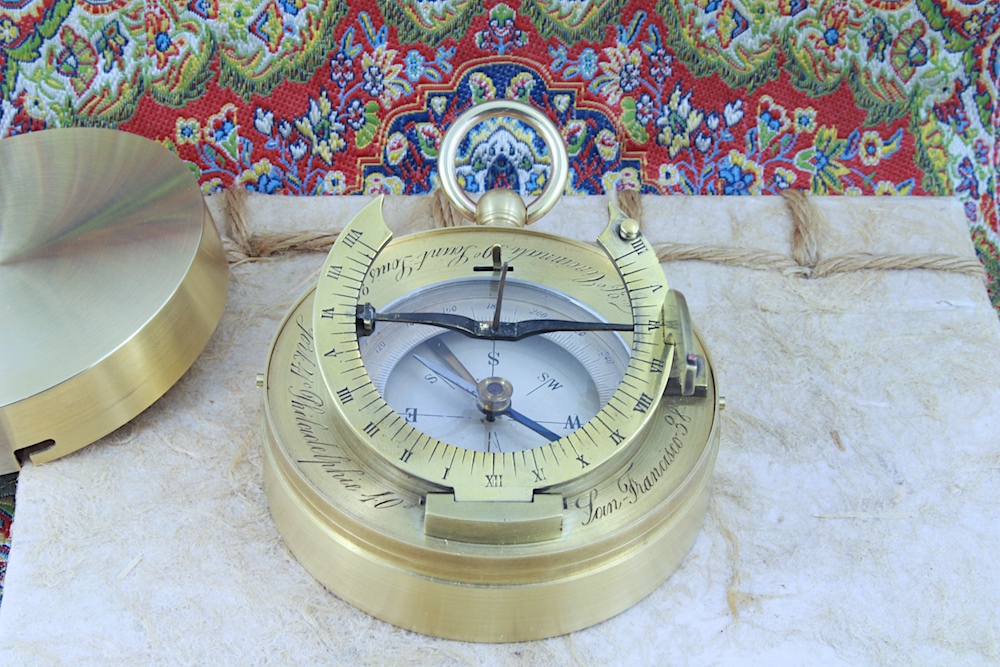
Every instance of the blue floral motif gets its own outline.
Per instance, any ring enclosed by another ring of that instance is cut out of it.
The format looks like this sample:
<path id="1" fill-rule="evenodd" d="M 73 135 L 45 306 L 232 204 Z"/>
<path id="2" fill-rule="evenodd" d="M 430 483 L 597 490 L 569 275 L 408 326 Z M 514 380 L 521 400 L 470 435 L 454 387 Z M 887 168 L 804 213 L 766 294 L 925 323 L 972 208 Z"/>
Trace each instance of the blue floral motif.
<path id="1" fill-rule="evenodd" d="M 190 143 L 197 143 L 199 133 L 199 129 L 197 123 L 179 123 L 178 132 L 183 141 Z"/>
<path id="2" fill-rule="evenodd" d="M 761 121 L 770 131 L 775 132 L 780 131 L 782 124 L 782 122 L 780 117 L 773 108 L 763 109 L 759 117 Z"/>
<path id="3" fill-rule="evenodd" d="M 279 4 L 284 12 L 295 17 L 298 13 L 300 8 L 299 7 L 294 0 L 279 0 Z"/>
<path id="4" fill-rule="evenodd" d="M 719 175 L 723 182 L 723 194 L 728 195 L 750 195 L 749 187 L 755 179 L 755 175 L 749 171 L 745 171 L 737 165 L 726 163 L 719 171 Z"/>
<path id="5" fill-rule="evenodd" d="M 626 62 L 622 68 L 620 75 L 619 86 L 623 92 L 630 92 L 636 89 L 640 84 L 640 71 L 639 64 L 632 62 Z"/>
<path id="6" fill-rule="evenodd" d="M 424 74 L 425 70 L 425 59 L 419 51 L 415 50 L 410 50 L 405 59 L 407 78 L 412 82 L 419 81 Z"/>
<path id="7" fill-rule="evenodd" d="M 643 93 L 636 102 L 636 117 L 639 122 L 644 125 L 648 125 L 652 121 L 659 115 L 656 105 L 648 93 Z"/>
<path id="8" fill-rule="evenodd" d="M 450 61 L 454 57 L 456 50 L 455 46 L 447 47 L 442 46 L 437 49 L 434 61 L 428 61 L 418 50 L 410 50 L 405 59 L 405 68 L 407 79 L 415 83 L 425 78 L 435 82 L 443 80 L 444 76 L 452 71 L 453 67 Z"/>
<path id="9" fill-rule="evenodd" d="M 367 68 L 364 74 L 364 80 L 363 89 L 373 97 L 377 97 L 381 96 L 385 89 L 384 82 L 384 74 L 381 68 L 373 64 Z"/>
<path id="10" fill-rule="evenodd" d="M 673 56 L 665 49 L 659 32 L 655 26 L 649 26 L 649 41 L 641 43 L 643 51 L 648 55 L 650 66 L 650 74 L 656 83 L 662 85 L 672 73 L 672 68 Z"/>
<path id="11" fill-rule="evenodd" d="M 330 62 L 331 70 L 330 79 L 341 88 L 345 87 L 353 81 L 355 76 L 353 59 L 342 50 L 337 52 Z"/>
<path id="12" fill-rule="evenodd" d="M 598 58 L 597 54 L 593 49 L 588 47 L 581 52 L 578 64 L 580 76 L 586 80 L 592 79 L 597 73 Z M 568 70 L 566 76 L 572 76 Z"/>
<path id="13" fill-rule="evenodd" d="M 977 200 L 979 197 L 979 182 L 975 175 L 974 167 L 970 158 L 966 155 L 959 164 L 958 169 L 960 177 L 960 182 L 955 188 L 955 192 L 967 192 L 972 200 Z"/>
<path id="14" fill-rule="evenodd" d="M 154 45 L 157 50 L 161 52 L 166 52 L 170 48 L 172 41 L 169 35 L 165 32 L 159 32 L 155 34 Z"/>
<path id="15" fill-rule="evenodd" d="M 216 142 L 221 143 L 225 141 L 236 128 L 234 122 L 230 119 L 226 117 L 213 132 L 213 136 Z"/>
<path id="16" fill-rule="evenodd" d="M 550 68 L 553 72 L 562 72 L 563 80 L 570 80 L 578 77 L 584 80 L 591 80 L 597 75 L 599 59 L 598 55 L 590 46 L 584 49 L 577 60 L 569 60 L 566 46 L 560 45 L 556 47 L 549 47 L 548 54 L 553 59 Z"/>
<path id="17" fill-rule="evenodd" d="M 256 192 L 264 194 L 273 194 L 279 190 L 283 184 L 280 174 L 273 171 L 261 175 L 258 179 L 256 183 L 247 183 L 247 189 Z"/>

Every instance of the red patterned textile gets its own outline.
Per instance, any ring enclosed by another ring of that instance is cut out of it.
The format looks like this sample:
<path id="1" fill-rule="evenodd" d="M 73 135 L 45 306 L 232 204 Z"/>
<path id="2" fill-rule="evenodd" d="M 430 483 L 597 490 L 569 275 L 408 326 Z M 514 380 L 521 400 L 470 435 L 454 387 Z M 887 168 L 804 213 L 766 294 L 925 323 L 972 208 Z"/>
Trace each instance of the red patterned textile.
<path id="1" fill-rule="evenodd" d="M 647 193 L 734 194 L 774 193 L 789 186 L 823 194 L 953 194 L 963 198 L 977 251 L 993 277 L 1000 274 L 996 189 L 1000 18 L 997 3 L 962 0 L 513 0 L 474 3 L 468 0 L 368 0 L 346 3 L 314 3 L 301 0 L 1 0 L 0 13 L 0 136 L 64 125 L 103 125 L 137 133 L 167 144 L 189 163 L 206 191 L 239 186 L 263 192 L 295 194 L 424 193 L 436 186 L 435 157 L 441 134 L 455 115 L 477 101 L 497 97 L 519 98 L 542 108 L 561 126 L 572 155 L 571 191 L 587 194 L 632 187 Z M 544 186 L 546 152 L 526 127 L 490 128 L 475 133 L 464 146 L 462 179 L 471 191 L 503 180 L 528 193 Z M 499 167 L 482 158 L 503 148 L 522 163 Z"/>

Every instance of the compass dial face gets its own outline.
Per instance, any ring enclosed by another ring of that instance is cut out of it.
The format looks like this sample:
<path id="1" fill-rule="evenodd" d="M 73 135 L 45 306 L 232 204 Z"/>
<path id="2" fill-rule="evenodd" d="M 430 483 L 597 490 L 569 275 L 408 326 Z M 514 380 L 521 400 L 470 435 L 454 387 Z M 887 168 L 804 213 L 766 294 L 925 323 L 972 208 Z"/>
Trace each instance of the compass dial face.
<path id="1" fill-rule="evenodd" d="M 581 428 L 606 405 L 624 377 L 629 361 L 629 350 L 619 333 L 607 331 L 556 332 L 527 338 L 516 342 L 476 339 L 427 325 L 380 323 L 372 335 L 361 339 L 361 356 L 376 389 L 396 413 L 427 435 L 462 449 L 492 453 L 517 452 L 544 446 Z M 452 281 L 422 289 L 388 305 L 385 310 L 459 314 L 481 321 L 495 317 L 499 280 L 482 278 Z M 509 279 L 505 281 L 501 306 L 502 319 L 516 321 L 539 318 L 597 322 L 603 319 L 591 309 L 557 291 Z M 515 411 L 497 415 L 480 406 L 482 395 L 503 391 L 509 389 L 504 406 Z"/>
<path id="2" fill-rule="evenodd" d="M 320 374 L 357 447 L 375 454 L 374 465 L 401 471 L 411 478 L 454 490 L 456 497 L 481 499 L 529 499 L 534 490 L 589 476 L 632 446 L 652 416 L 652 407 L 667 385 L 672 347 L 665 342 L 663 304 L 667 286 L 654 251 L 643 237 L 624 240 L 612 223 L 598 239 L 601 248 L 523 229 L 463 227 L 411 235 L 393 241 L 377 207 L 369 207 L 356 218 L 331 251 L 318 283 L 313 321 Z M 501 306 L 500 322 L 551 319 L 624 325 L 624 332 L 548 333 L 503 344 L 483 337 L 461 341 L 438 326 L 376 320 L 372 335 L 358 335 L 358 307 L 369 304 L 379 313 L 422 311 L 462 315 L 484 324 L 494 320 L 500 274 L 490 263 L 496 246 L 509 266 L 509 286 Z"/>

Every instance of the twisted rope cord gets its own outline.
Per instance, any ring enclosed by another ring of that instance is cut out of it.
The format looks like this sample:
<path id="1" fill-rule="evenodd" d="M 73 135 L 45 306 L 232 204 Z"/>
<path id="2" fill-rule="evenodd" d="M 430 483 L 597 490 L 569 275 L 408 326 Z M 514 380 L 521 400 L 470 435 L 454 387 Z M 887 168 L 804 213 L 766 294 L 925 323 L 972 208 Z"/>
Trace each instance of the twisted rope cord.
<path id="1" fill-rule="evenodd" d="M 777 270 L 787 274 L 807 274 L 808 268 L 799 265 L 792 259 L 782 255 L 764 250 L 705 244 L 662 243 L 653 245 L 660 262 L 687 260 L 698 260 L 737 266 L 759 270 Z"/>
<path id="2" fill-rule="evenodd" d="M 641 195 L 635 190 L 622 190 L 617 193 L 616 199 L 618 206 L 626 216 L 642 224 L 643 216 L 643 207 Z"/>
<path id="3" fill-rule="evenodd" d="M 814 279 L 835 274 L 867 270 L 929 270 L 969 274 L 986 280 L 986 273 L 978 259 L 945 254 L 888 254 L 854 253 L 827 258 L 820 258 L 819 239 L 825 220 L 806 194 L 800 191 L 784 191 L 783 196 L 793 219 L 792 257 L 766 250 L 709 244 L 661 243 L 654 245 L 659 262 L 697 260 L 761 270 L 773 270 Z M 250 232 L 247 220 L 247 190 L 231 189 L 225 193 L 223 209 L 226 218 L 224 242 L 228 261 L 232 265 L 258 260 L 287 252 L 328 252 L 337 237 L 337 232 Z M 466 223 L 440 189 L 434 191 L 431 209 L 434 226 L 438 228 L 455 227 Z M 618 192 L 618 204 L 625 214 L 639 222 L 642 218 L 642 199 L 636 191 Z"/>
<path id="4" fill-rule="evenodd" d="M 247 220 L 247 204 L 248 192 L 243 188 L 228 190 L 225 194 L 223 209 L 225 216 L 225 235 L 223 240 L 228 262 L 232 265 L 263 259 L 283 252 L 328 252 L 337 237 L 338 232 L 292 232 L 288 233 L 270 232 L 250 232 Z"/>
<path id="5" fill-rule="evenodd" d="M 464 225 L 469 223 L 455 207 L 448 198 L 443 189 L 439 188 L 433 191 L 432 198 L 431 212 L 435 227 L 449 228 Z"/>
<path id="6" fill-rule="evenodd" d="M 797 275 L 815 279 L 835 274 L 867 270 L 930 270 L 969 274 L 987 281 L 987 275 L 979 259 L 939 253 L 907 254 L 891 254 L 853 253 L 822 259 L 819 252 L 819 240 L 826 220 L 804 191 L 786 190 L 782 194 L 793 220 L 792 257 L 764 250 L 707 244 L 662 243 L 653 245 L 660 262 L 684 260 L 699 260 L 760 270 L 776 270 L 788 275 Z M 623 191 L 618 194 L 618 206 L 630 217 L 641 213 L 641 199 L 636 191 Z"/>
<path id="7" fill-rule="evenodd" d="M 819 239 L 825 220 L 824 216 L 810 203 L 808 195 L 804 191 L 798 190 L 784 190 L 782 195 L 790 211 L 793 220 L 792 257 L 798 266 L 814 269 L 819 261 Z"/>

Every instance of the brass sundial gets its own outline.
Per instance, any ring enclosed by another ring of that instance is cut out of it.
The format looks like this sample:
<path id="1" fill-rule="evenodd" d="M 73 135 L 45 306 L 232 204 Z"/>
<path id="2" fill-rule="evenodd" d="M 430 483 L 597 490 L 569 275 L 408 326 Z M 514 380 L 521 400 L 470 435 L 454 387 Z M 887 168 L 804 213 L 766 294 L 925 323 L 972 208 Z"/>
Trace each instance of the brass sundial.
<path id="1" fill-rule="evenodd" d="M 608 224 L 595 246 L 524 228 L 558 202 L 567 174 L 566 153 L 558 131 L 541 112 L 520 104 L 498 100 L 475 107 L 458 118 L 441 145 L 440 176 L 447 195 L 478 225 L 436 230 L 394 238 L 382 220 L 379 199 L 361 211 L 341 234 L 324 263 L 319 281 L 290 309 L 273 343 L 264 380 L 265 483 L 272 514 L 287 544 L 303 565 L 338 596 L 385 621 L 423 633 L 471 641 L 518 641 L 562 634 L 599 622 L 630 607 L 662 583 L 689 550 L 703 521 L 718 442 L 720 399 L 706 350 L 693 331 L 683 295 L 669 288 L 652 247 L 637 223 L 612 205 Z M 527 208 L 511 190 L 491 190 L 473 204 L 455 182 L 454 159 L 461 136 L 478 122 L 498 114 L 522 120 L 538 131 L 548 144 L 553 167 L 545 192 Z"/>

